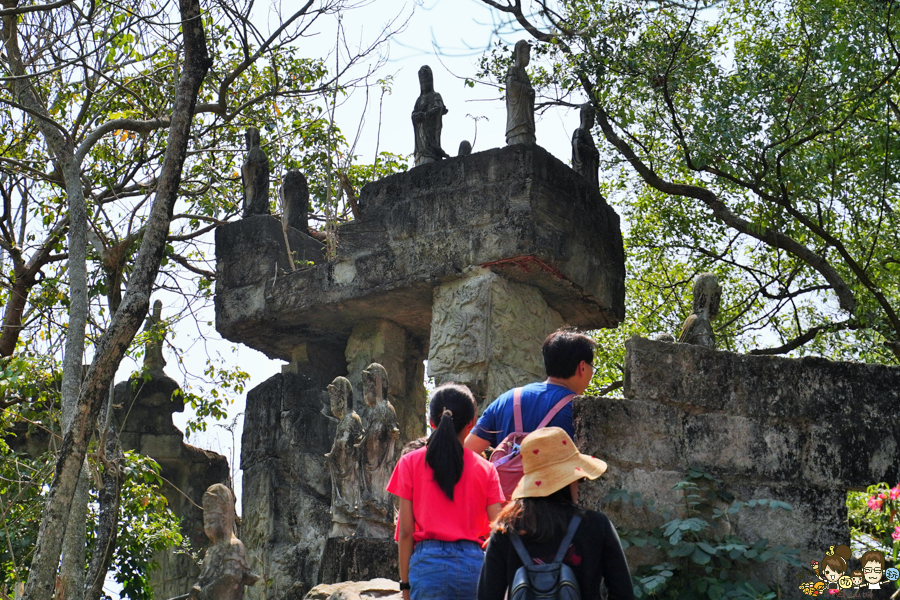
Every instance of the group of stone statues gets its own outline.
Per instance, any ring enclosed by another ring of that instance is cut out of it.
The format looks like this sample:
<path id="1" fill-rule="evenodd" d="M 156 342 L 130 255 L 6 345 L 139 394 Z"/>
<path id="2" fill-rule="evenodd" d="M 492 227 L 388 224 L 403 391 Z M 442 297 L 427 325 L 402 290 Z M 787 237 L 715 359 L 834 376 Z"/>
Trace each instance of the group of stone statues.
<path id="1" fill-rule="evenodd" d="M 327 388 L 332 415 L 338 420 L 332 451 L 325 455 L 332 479 L 332 537 L 360 537 L 389 538 L 393 536 L 395 511 L 392 496 L 386 489 L 397 460 L 398 423 L 395 411 L 388 399 L 388 385 L 387 372 L 381 364 L 373 363 L 362 372 L 363 397 L 369 409 L 368 426 L 364 428 L 361 418 L 353 409 L 353 386 L 345 377 L 337 377 Z"/>
<path id="2" fill-rule="evenodd" d="M 525 67 L 530 63 L 530 45 L 526 40 L 519 40 L 514 47 L 514 64 L 509 67 L 505 81 L 507 114 L 506 137 L 507 145 L 535 143 L 535 92 Z M 426 65 L 419 69 L 420 94 L 415 103 L 412 115 L 415 142 L 414 149 L 414 161 L 417 166 L 439 161 L 450 156 L 441 147 L 442 118 L 448 111 L 440 94 L 434 90 L 433 74 L 431 68 Z M 574 132 L 572 142 L 572 167 L 594 185 L 598 185 L 599 153 L 594 143 L 591 131 L 594 125 L 593 108 L 587 103 L 580 110 L 580 127 Z M 464 140 L 460 145 L 458 156 L 466 156 L 472 152 L 471 144 Z"/>
<path id="3" fill-rule="evenodd" d="M 509 67 L 505 81 L 507 114 L 506 141 L 507 145 L 535 143 L 535 93 L 526 69 L 530 61 L 530 45 L 526 40 L 516 42 L 514 53 L 514 64 Z M 448 111 L 440 94 L 435 91 L 432 69 L 426 65 L 419 69 L 420 94 L 415 103 L 412 114 L 414 133 L 414 165 L 419 166 L 451 157 L 441 148 L 442 118 Z M 261 148 L 260 130 L 250 126 L 245 135 L 247 154 L 241 169 L 243 196 L 242 217 L 270 214 L 269 199 L 270 166 L 267 155 Z M 572 163 L 575 170 L 593 184 L 598 185 L 599 154 L 590 131 L 594 125 L 593 108 L 587 103 L 580 110 L 580 127 L 575 130 L 572 140 Z M 279 193 L 287 225 L 303 232 L 307 230 L 309 191 L 306 177 L 299 170 L 289 170 Z M 458 156 L 466 156 L 472 153 L 471 143 L 463 139 L 459 147 Z"/>

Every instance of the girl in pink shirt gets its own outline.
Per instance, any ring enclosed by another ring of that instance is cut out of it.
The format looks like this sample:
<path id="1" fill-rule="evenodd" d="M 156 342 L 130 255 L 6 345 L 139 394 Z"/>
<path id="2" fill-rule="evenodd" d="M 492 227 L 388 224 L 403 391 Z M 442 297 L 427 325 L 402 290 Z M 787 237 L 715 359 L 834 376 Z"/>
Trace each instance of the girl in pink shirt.
<path id="1" fill-rule="evenodd" d="M 476 422 L 476 404 L 468 387 L 454 384 L 445 384 L 434 391 L 430 403 L 429 419 L 434 430 L 426 446 L 401 457 L 386 490 L 399 497 L 400 505 L 396 536 L 399 548 L 400 582 L 404 600 L 460 599 L 471 600 L 475 597 L 477 582 L 484 556 L 481 545 L 490 533 L 490 522 L 499 512 L 504 498 L 497 473 L 493 465 L 470 450 L 464 450 L 462 443 Z"/>

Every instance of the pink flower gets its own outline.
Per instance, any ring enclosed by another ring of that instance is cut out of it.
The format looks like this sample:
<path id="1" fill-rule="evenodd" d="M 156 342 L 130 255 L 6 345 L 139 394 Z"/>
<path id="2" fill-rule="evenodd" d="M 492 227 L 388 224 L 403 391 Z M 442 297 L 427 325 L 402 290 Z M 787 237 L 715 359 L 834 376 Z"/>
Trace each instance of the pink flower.
<path id="1" fill-rule="evenodd" d="M 867 504 L 871 511 L 878 511 L 882 508 L 883 500 L 875 496 L 871 496 L 867 501 Z"/>
<path id="2" fill-rule="evenodd" d="M 894 531 L 891 536 L 894 540 L 900 541 L 900 526 L 896 526 Z"/>
<path id="3" fill-rule="evenodd" d="M 880 493 L 878 496 L 879 499 L 883 501 L 887 499 L 887 495 L 884 493 Z"/>
<path id="4" fill-rule="evenodd" d="M 900 499 L 900 484 L 899 484 L 893 488 L 891 488 L 889 492 L 889 496 L 891 500 L 896 500 Z"/>

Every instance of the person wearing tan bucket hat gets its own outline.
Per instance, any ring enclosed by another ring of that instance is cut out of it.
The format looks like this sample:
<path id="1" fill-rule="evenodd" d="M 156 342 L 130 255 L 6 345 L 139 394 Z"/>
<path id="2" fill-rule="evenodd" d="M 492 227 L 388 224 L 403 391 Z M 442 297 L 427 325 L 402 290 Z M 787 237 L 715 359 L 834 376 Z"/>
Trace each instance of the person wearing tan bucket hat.
<path id="1" fill-rule="evenodd" d="M 605 582 L 608 592 L 608 600 L 633 600 L 633 590 L 628 566 L 617 532 L 608 517 L 601 512 L 578 508 L 579 485 L 583 480 L 599 478 L 608 468 L 603 460 L 580 453 L 568 434 L 560 428 L 546 427 L 529 434 L 521 444 L 524 476 L 512 494 L 513 502 L 507 505 L 494 521 L 479 580 L 477 594 L 478 600 L 503 600 L 523 562 L 515 546 L 514 537 L 518 537 L 534 564 L 550 564 L 558 556 L 571 568 L 578 583 L 582 600 L 599 599 L 601 582 Z M 560 548 L 565 540 L 572 540 L 566 549 Z"/>

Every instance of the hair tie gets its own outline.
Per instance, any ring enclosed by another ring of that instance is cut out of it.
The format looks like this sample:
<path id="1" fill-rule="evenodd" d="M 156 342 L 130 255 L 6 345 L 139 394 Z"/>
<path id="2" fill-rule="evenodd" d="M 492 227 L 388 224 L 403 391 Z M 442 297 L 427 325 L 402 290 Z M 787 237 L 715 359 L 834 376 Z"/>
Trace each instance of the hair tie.
<path id="1" fill-rule="evenodd" d="M 829 550 L 826 554 L 826 556 L 833 556 L 835 553 L 834 548 L 835 550 L 835 546 L 833 545 L 831 545 Z"/>
<path id="2" fill-rule="evenodd" d="M 443 414 L 442 412 L 442 417 L 444 416 L 448 416 L 452 419 L 453 415 L 452 411 L 448 409 L 444 409 Z"/>

